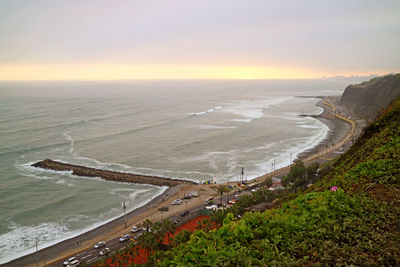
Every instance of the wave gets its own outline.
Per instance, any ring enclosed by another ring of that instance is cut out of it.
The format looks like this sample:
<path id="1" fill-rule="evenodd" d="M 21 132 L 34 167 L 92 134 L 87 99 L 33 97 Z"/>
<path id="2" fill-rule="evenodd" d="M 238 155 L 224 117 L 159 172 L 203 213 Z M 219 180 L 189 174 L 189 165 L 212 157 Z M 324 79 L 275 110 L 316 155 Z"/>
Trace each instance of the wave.
<path id="1" fill-rule="evenodd" d="M 72 154 L 74 151 L 74 145 L 75 141 L 69 133 L 65 132 L 64 135 L 70 143 L 70 147 L 69 152 Z"/>
<path id="2" fill-rule="evenodd" d="M 34 252 L 35 250 L 36 239 L 38 244 L 38 249 L 41 249 L 46 246 L 56 243 L 54 240 L 67 239 L 70 232 L 66 226 L 52 222 L 47 222 L 34 226 L 24 226 L 16 224 L 12 222 L 9 226 L 10 231 L 4 234 L 0 235 L 0 264 L 3 264 L 15 259 Z"/>
<path id="3" fill-rule="evenodd" d="M 97 222 L 93 223 L 87 227 L 77 230 L 71 230 L 64 224 L 53 222 L 47 222 L 37 225 L 23 226 L 10 222 L 8 227 L 10 231 L 4 234 L 0 235 L 0 264 L 3 264 L 31 253 L 35 252 L 35 241 L 38 240 L 38 249 L 42 249 L 82 234 L 123 216 L 123 212 L 119 212 L 119 214 L 110 218 L 104 212 L 97 217 Z M 158 191 L 153 194 L 151 198 L 148 198 L 127 207 L 127 212 L 132 211 L 146 204 L 159 195 L 163 193 L 167 190 L 167 187 L 158 187 Z M 78 222 L 84 219 L 91 219 L 85 215 L 76 215 L 69 218 L 67 222 Z M 111 212 L 120 211 L 120 209 L 113 208 Z"/>
<path id="4" fill-rule="evenodd" d="M 237 127 L 231 126 L 223 126 L 207 125 L 200 125 L 194 128 L 206 130 L 211 130 L 216 129 L 214 130 L 223 129 L 234 129 Z"/>
<path id="5" fill-rule="evenodd" d="M 199 112 L 191 113 L 189 114 L 199 116 L 201 115 L 204 115 L 208 113 L 214 112 L 223 108 L 222 106 L 218 106 L 214 107 L 210 109 L 203 111 Z"/>
<path id="6" fill-rule="evenodd" d="M 233 119 L 230 121 L 244 122 L 249 123 L 256 119 L 258 119 L 264 116 L 263 110 L 268 108 L 274 105 L 276 105 L 293 98 L 294 97 L 281 97 L 283 98 L 268 99 L 252 101 L 241 101 L 231 104 L 224 108 L 223 108 L 222 112 L 229 113 L 243 117 L 242 119 Z"/>
<path id="7" fill-rule="evenodd" d="M 0 155 L 2 154 L 13 153 L 22 154 L 26 154 L 33 151 L 37 151 L 43 149 L 49 149 L 53 148 L 62 147 L 68 144 L 70 144 L 71 143 L 66 141 L 64 142 L 60 142 L 51 144 L 41 145 L 34 147 L 26 148 L 11 150 L 9 150 L 13 148 L 11 147 L 7 147 L 1 150 L 0 151 Z M 19 145 L 21 145 L 20 143 Z"/>
<path id="8" fill-rule="evenodd" d="M 14 130 L 14 128 L 9 128 L 11 127 L 7 126 L 8 131 L 6 130 L 2 130 L 2 133 L 13 134 L 19 133 L 17 134 L 26 133 L 31 133 L 35 131 L 46 130 L 53 130 L 56 128 L 66 127 L 67 128 L 76 127 L 86 123 L 85 120 L 83 120 L 79 119 L 71 122 L 61 123 L 49 125 L 50 124 L 46 124 L 46 125 L 47 126 L 22 128 L 23 129 L 18 128 Z"/>

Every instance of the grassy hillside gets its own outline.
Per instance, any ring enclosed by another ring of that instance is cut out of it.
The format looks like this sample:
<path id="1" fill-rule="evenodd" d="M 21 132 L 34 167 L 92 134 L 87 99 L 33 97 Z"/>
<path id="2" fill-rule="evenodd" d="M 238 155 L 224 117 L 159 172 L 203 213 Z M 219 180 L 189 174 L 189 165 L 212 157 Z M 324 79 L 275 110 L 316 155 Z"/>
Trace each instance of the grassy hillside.
<path id="1" fill-rule="evenodd" d="M 374 124 L 366 128 L 363 135 L 348 152 L 341 156 L 332 167 L 330 172 L 313 186 L 278 208 L 260 213 L 246 213 L 240 220 L 231 214 L 226 217 L 222 226 L 218 229 L 207 232 L 200 230 L 195 232 L 187 243 L 168 251 L 156 255 L 158 264 L 162 266 L 250 266 L 293 265 L 354 265 L 365 266 L 388 265 L 400 265 L 400 137 L 400 101 L 398 100 L 387 109 Z"/>

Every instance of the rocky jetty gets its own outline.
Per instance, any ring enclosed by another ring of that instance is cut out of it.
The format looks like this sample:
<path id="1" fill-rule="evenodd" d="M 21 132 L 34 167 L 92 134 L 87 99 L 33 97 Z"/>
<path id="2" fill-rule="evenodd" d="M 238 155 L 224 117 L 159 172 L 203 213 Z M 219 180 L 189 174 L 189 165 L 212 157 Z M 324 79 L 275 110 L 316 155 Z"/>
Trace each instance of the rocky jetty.
<path id="1" fill-rule="evenodd" d="M 65 163 L 47 159 L 42 161 L 32 164 L 33 167 L 52 170 L 57 171 L 72 171 L 72 174 L 77 176 L 94 177 L 99 177 L 103 179 L 112 181 L 133 183 L 144 184 L 150 184 L 158 186 L 165 186 L 172 187 L 181 184 L 196 184 L 195 182 L 184 180 L 161 177 L 149 176 L 135 174 L 129 173 L 104 170 L 87 167 Z"/>
<path id="2" fill-rule="evenodd" d="M 374 78 L 369 81 L 354 85 L 351 85 L 346 88 L 341 99 L 342 103 L 353 112 L 362 118 L 371 120 L 375 119 L 377 115 L 381 113 L 382 110 L 388 106 L 390 102 L 400 96 L 400 74 L 393 75 L 390 75 Z"/>

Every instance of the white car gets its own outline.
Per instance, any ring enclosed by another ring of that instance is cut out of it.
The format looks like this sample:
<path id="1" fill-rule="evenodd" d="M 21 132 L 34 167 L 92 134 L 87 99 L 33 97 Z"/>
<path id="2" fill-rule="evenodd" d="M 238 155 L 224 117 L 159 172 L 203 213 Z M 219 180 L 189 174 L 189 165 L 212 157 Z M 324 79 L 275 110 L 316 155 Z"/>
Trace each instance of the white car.
<path id="1" fill-rule="evenodd" d="M 101 247 L 105 246 L 105 242 L 101 241 L 97 243 L 94 245 L 95 250 L 96 249 L 97 249 Z"/>
<path id="2" fill-rule="evenodd" d="M 181 205 L 182 204 L 182 200 L 178 199 L 174 200 L 173 201 L 171 204 L 172 205 Z"/>
<path id="3" fill-rule="evenodd" d="M 135 233 L 141 230 L 142 229 L 136 226 L 134 226 L 131 228 L 131 232 L 134 233 Z"/>
<path id="4" fill-rule="evenodd" d="M 119 240 L 121 241 L 119 242 L 124 242 L 130 239 L 130 235 L 128 234 L 123 235 L 125 236 L 121 236 Z"/>
<path id="5" fill-rule="evenodd" d="M 70 258 L 63 263 L 66 267 L 68 265 L 77 258 L 74 257 L 72 257 Z"/>
<path id="6" fill-rule="evenodd" d="M 216 210 L 218 208 L 217 205 L 212 205 L 210 206 L 206 206 L 206 209 L 211 210 Z"/>
<path id="7" fill-rule="evenodd" d="M 100 256 L 104 256 L 110 253 L 110 249 L 106 247 L 107 248 L 102 249 L 99 254 Z"/>
<path id="8" fill-rule="evenodd" d="M 81 263 L 77 260 L 74 260 L 70 262 L 67 266 L 68 267 L 74 267 L 79 265 Z"/>

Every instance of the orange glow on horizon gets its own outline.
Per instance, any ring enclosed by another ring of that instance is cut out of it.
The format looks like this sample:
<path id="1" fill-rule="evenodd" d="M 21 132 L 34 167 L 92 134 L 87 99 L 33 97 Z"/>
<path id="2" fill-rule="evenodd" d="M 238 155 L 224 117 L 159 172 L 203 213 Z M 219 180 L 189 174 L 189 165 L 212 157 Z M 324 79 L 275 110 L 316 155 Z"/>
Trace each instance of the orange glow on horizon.
<path id="1" fill-rule="evenodd" d="M 53 64 L 44 65 L 24 64 L 0 64 L 0 80 L 7 81 L 61 80 L 110 80 L 161 79 L 307 79 L 320 78 L 324 76 L 333 76 L 339 74 L 333 73 L 326 73 L 304 68 L 261 66 L 230 66 L 182 65 L 128 64 L 69 64 L 65 65 Z M 370 72 L 364 74 L 370 74 Z"/>

